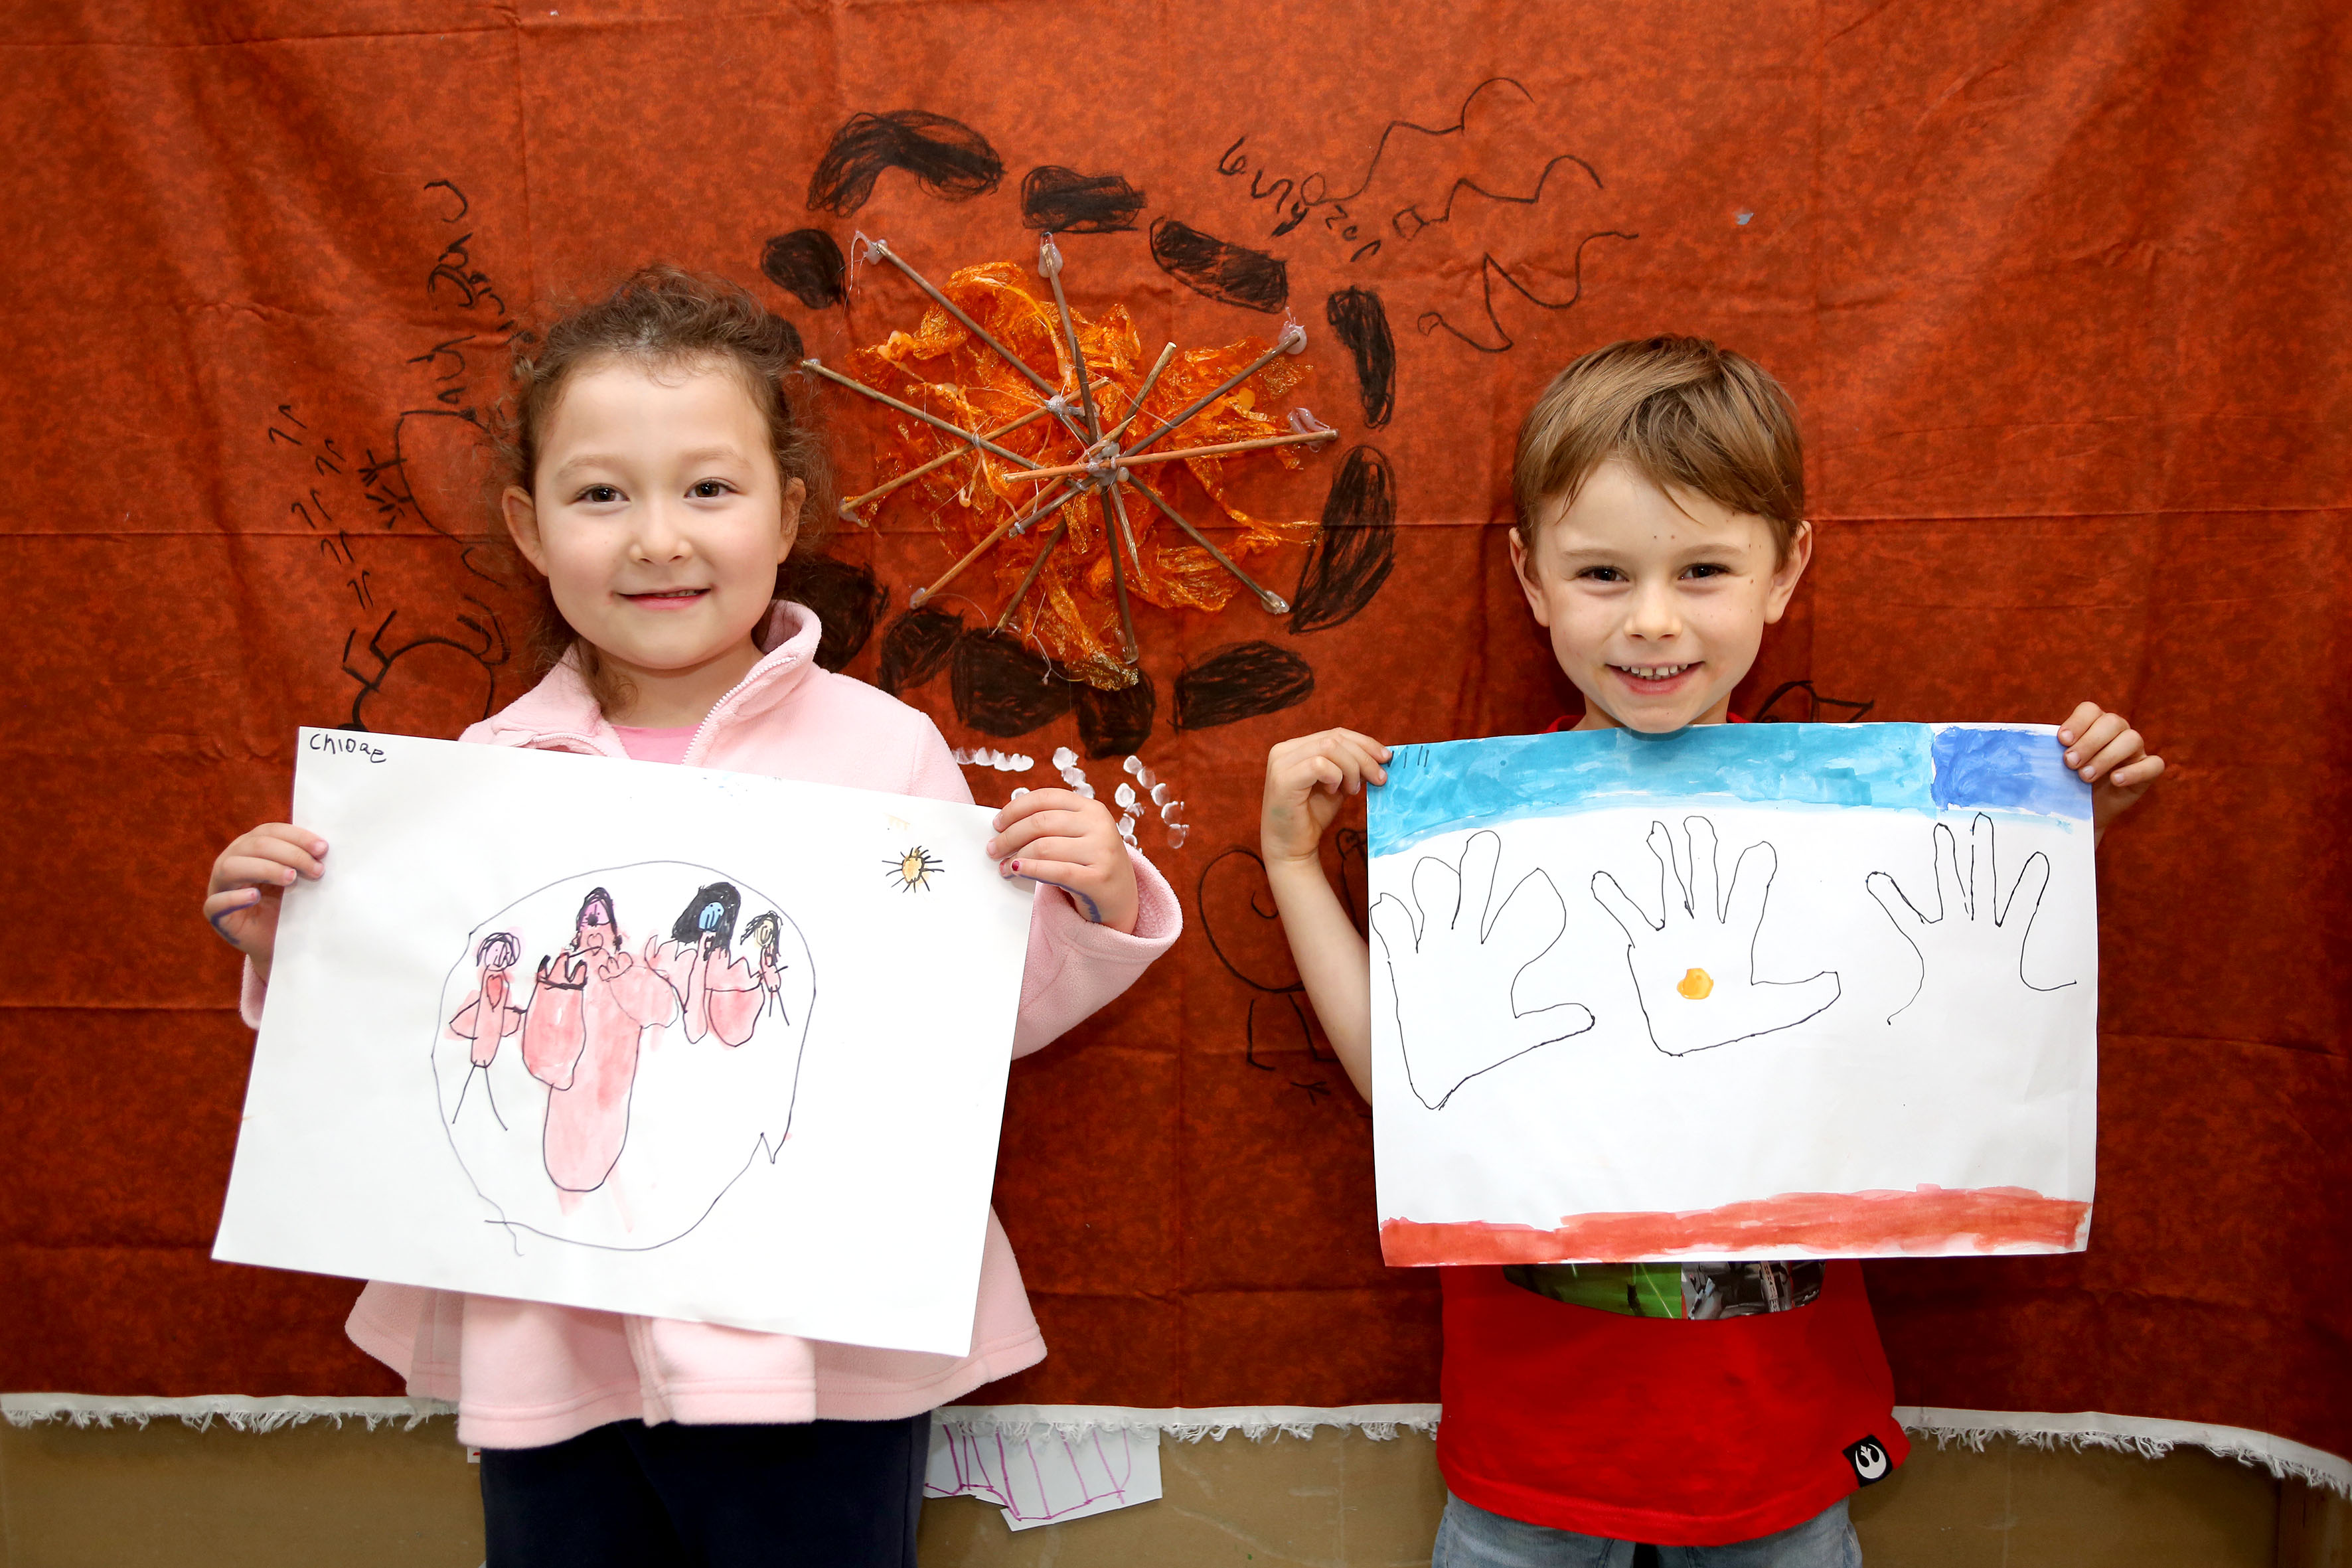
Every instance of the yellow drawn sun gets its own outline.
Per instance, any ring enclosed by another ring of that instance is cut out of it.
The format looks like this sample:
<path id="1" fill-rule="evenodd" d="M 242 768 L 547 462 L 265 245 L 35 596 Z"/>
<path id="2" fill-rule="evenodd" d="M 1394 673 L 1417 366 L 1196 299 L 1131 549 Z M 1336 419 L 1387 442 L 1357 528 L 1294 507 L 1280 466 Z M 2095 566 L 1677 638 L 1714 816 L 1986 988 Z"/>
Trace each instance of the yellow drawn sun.
<path id="1" fill-rule="evenodd" d="M 943 873 L 943 864 L 930 857 L 927 851 L 919 845 L 884 861 L 888 869 L 885 879 L 895 880 L 904 890 L 929 889 L 930 877 Z"/>

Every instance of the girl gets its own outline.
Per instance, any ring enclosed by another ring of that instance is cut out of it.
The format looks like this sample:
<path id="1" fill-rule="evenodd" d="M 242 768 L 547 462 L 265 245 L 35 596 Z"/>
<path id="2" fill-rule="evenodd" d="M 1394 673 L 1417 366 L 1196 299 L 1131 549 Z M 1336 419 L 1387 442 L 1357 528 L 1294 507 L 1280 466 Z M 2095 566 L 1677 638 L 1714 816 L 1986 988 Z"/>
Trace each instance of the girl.
<path id="1" fill-rule="evenodd" d="M 821 447 L 781 390 L 799 349 L 793 331 L 734 286 L 656 267 L 550 329 L 535 354 L 520 354 L 504 520 L 517 547 L 546 580 L 562 654 L 537 689 L 463 735 L 467 742 L 716 767 L 969 802 L 963 776 L 929 719 L 870 687 L 816 667 L 819 619 L 802 605 L 772 600 L 779 565 L 824 507 Z M 929 1409 L 1044 1356 L 1008 1242 L 992 1213 L 971 1349 L 961 1357 L 880 1351 L 719 1327 L 372 1283 L 346 1325 L 355 1343 L 405 1374 L 412 1394 L 457 1402 L 460 1441 L 479 1447 L 491 1565 L 803 1563 L 911 1567 Z M 998 813 L 988 850 L 1004 874 L 1039 881 L 1013 1052 L 1034 1051 L 1122 992 L 1179 933 L 1179 905 L 1161 878 L 1121 843 L 1107 808 L 1064 790 L 1039 790 Z M 322 873 L 329 846 L 298 826 L 268 823 L 236 839 L 215 862 L 204 912 L 247 958 L 244 1016 L 257 1024 L 282 889 Z M 608 909 L 583 912 L 584 946 L 614 926 Z"/>

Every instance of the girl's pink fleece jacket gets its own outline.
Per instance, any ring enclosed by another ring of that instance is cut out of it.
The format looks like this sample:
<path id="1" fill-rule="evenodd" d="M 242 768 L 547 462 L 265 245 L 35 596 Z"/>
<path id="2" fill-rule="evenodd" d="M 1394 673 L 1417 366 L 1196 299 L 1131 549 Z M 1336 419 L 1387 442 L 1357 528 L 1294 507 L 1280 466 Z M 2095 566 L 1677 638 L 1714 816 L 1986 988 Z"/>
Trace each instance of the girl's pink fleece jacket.
<path id="1" fill-rule="evenodd" d="M 971 1350 L 962 1357 L 869 1349 L 695 1322 L 645 1318 L 377 1282 L 367 1285 L 346 1325 L 358 1346 L 406 1375 L 410 1394 L 457 1403 L 459 1440 L 475 1447 L 518 1447 L 549 1445 L 619 1418 L 708 1424 L 908 1417 L 1043 1360 L 1045 1350 L 1006 1235 L 991 1210 Z M 690 743 L 684 763 L 962 802 L 971 795 L 942 737 L 927 716 L 867 685 L 814 664 L 821 625 L 809 608 L 780 600 L 759 639 L 766 657 L 712 710 Z M 1041 888 L 1035 900 L 1013 1055 L 1035 1051 L 1122 993 L 1181 932 L 1181 906 L 1161 875 L 1136 854 L 1141 908 L 1134 935 L 1087 922 L 1063 892 Z M 569 658 L 529 693 L 460 737 L 470 742 L 626 756 Z M 247 1023 L 257 1026 L 263 989 L 247 967 L 242 1009 Z"/>

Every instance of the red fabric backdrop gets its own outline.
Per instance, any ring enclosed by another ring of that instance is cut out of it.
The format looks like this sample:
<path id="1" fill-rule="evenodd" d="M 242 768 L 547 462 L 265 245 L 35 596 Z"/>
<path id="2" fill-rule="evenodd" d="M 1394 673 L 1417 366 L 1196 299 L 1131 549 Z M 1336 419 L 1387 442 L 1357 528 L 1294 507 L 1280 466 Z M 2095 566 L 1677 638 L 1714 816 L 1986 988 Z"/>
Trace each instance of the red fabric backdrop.
<path id="1" fill-rule="evenodd" d="M 1276 321 L 1154 261 L 1160 219 L 1271 258 L 1243 268 L 1311 329 L 1306 401 L 1393 475 L 1394 530 L 1369 502 L 1322 551 L 1318 616 L 1140 614 L 1158 716 L 1140 753 L 1188 801 L 1189 843 L 1143 842 L 1184 892 L 1191 931 L 1137 992 L 1013 1076 L 997 1195 L 1054 1354 L 988 1397 L 1152 1405 L 1427 1400 L 1437 1388 L 1433 1281 L 1380 1264 L 1366 1115 L 1301 1030 L 1288 964 L 1247 856 L 1266 745 L 1338 721 L 1414 741 L 1539 727 L 1564 694 L 1507 579 L 1500 530 L 1514 419 L 1549 373 L 1584 347 L 1658 329 L 1711 333 L 1785 377 L 1806 415 L 1820 558 L 1743 701 L 1755 711 L 2046 721 L 2085 694 L 2129 712 L 2177 770 L 2105 849 L 2102 1146 L 2093 1248 L 2080 1258 L 1874 1264 L 1869 1277 L 1906 1404 L 2139 1414 L 2252 1426 L 2352 1454 L 2347 1060 L 2347 556 L 2352 499 L 2346 9 L 2336 4 L 1475 5 L 1426 29 L 1373 5 L 553 4 L 524 9 L 436 0 L 205 5 L 18 5 L 2 25 L 9 346 L 0 428 L 10 479 L 0 657 L 7 826 L 0 904 L 39 935 L 0 984 L 0 1387 L 110 1393 L 377 1394 L 396 1384 L 339 1333 L 353 1286 L 209 1262 L 250 1045 L 232 1009 L 236 965 L 194 912 L 205 864 L 235 831 L 283 811 L 298 722 L 446 734 L 525 689 L 528 596 L 475 542 L 486 526 L 470 413 L 492 405 L 510 326 L 661 257 L 758 288 L 831 361 L 919 315 L 905 279 L 867 267 L 847 304 L 810 305 L 761 274 L 768 241 L 803 228 L 882 236 L 927 271 L 1035 254 L 1020 187 L 1040 165 L 1122 176 L 1142 197 L 1132 226 L 1063 238 L 1077 307 L 1130 306 L 1146 343 L 1223 344 Z M 964 127 L 961 171 L 886 155 L 867 192 L 810 184 L 852 117 L 919 109 Z M 908 593 L 949 558 L 917 512 L 824 546 L 888 595 L 848 669 L 871 679 Z M 1223 647 L 1260 639 L 1312 669 L 1304 703 L 1213 727 L 1175 727 Z M 1326 322 L 1331 295 L 1375 292 L 1394 343 L 1393 418 Z M 1008 741 L 963 722 L 945 671 L 907 689 L 956 742 L 1045 754 L 1079 738 L 1069 715 Z M 1260 515 L 1316 516 L 1340 457 L 1242 481 Z M 862 489 L 879 424 L 832 399 L 844 479 Z M 1357 611 L 1328 582 L 1389 560 L 1386 581 Z M 1307 556 L 1296 547 L 1267 574 L 1294 595 Z M 1017 781 L 974 769 L 983 799 Z"/>

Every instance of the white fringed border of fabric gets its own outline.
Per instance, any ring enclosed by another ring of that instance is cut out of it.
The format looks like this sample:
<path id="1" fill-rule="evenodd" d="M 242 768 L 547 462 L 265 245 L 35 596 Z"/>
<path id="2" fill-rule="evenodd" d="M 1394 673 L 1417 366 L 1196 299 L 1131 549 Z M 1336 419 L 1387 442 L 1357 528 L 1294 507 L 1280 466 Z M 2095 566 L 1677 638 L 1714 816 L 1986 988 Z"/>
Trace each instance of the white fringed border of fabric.
<path id="1" fill-rule="evenodd" d="M 1896 1407 L 1894 1416 L 1912 1435 L 1979 1449 L 1991 1438 L 2007 1438 L 2039 1447 L 2111 1448 L 2158 1458 L 2177 1446 L 2192 1446 L 2352 1498 L 2352 1459 L 2253 1429 L 2095 1412 L 2005 1412 L 1929 1407 Z M 950 1405 L 935 1413 L 941 1425 L 974 1434 L 1068 1436 L 1097 1429 L 1151 1430 L 1181 1441 L 1219 1440 L 1236 1432 L 1255 1441 L 1275 1435 L 1310 1438 L 1317 1427 L 1353 1428 L 1376 1440 L 1392 1439 L 1401 1429 L 1433 1435 L 1442 1412 L 1434 1403 L 1323 1407 L 1277 1405 L 1157 1408 L 1092 1405 Z M 170 1418 L 204 1429 L 217 1422 L 239 1431 L 266 1432 L 311 1420 L 394 1422 L 407 1428 L 455 1411 L 439 1401 L 391 1397 L 206 1395 L 185 1397 L 60 1394 L 0 1394 L 0 1416 L 19 1428 L 51 1420 L 101 1426 Z"/>

